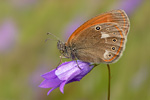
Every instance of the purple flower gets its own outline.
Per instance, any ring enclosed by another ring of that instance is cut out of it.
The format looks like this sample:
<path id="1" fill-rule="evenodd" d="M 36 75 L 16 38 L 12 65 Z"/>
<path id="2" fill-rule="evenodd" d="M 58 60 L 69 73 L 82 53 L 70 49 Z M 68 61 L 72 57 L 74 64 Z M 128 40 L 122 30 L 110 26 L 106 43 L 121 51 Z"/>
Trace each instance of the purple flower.
<path id="1" fill-rule="evenodd" d="M 94 66 L 95 65 L 90 65 L 90 63 L 79 61 L 75 62 L 77 61 L 69 61 L 71 62 L 66 62 L 62 64 L 55 69 L 54 69 L 51 71 L 42 75 L 42 76 L 45 80 L 39 85 L 39 87 L 44 88 L 53 88 L 46 94 L 49 95 L 49 93 L 58 87 L 60 87 L 60 90 L 63 94 L 64 92 L 64 88 L 65 84 L 76 81 L 80 81 L 85 75 L 91 71 Z M 77 66 L 79 65 L 79 67 Z M 77 64 L 78 62 L 78 65 Z"/>

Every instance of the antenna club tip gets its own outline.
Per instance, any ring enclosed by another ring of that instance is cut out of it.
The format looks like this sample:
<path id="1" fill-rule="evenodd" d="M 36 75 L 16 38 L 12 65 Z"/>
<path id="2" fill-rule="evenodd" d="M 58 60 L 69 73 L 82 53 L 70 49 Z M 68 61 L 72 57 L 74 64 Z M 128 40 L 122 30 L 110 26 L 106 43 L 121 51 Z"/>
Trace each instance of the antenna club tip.
<path id="1" fill-rule="evenodd" d="M 51 33 L 49 32 L 45 33 L 48 35 Z"/>

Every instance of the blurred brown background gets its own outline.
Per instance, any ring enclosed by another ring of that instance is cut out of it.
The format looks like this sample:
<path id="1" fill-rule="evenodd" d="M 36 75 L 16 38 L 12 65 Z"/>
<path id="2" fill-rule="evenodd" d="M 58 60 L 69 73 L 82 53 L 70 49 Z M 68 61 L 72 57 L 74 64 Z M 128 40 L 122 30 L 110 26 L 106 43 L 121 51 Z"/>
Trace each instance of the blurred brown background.
<path id="1" fill-rule="evenodd" d="M 107 83 L 108 79 L 107 68 L 105 64 L 101 64 L 95 68 L 86 76 L 79 82 L 70 83 L 65 86 L 64 95 L 57 89 L 53 91 L 50 95 L 46 95 L 49 89 L 43 89 L 38 87 L 38 86 L 42 80 L 41 75 L 55 68 L 59 61 L 60 54 L 56 47 L 56 42 L 54 37 L 46 34 L 47 32 L 51 32 L 60 38 L 61 40 L 66 41 L 73 31 L 78 27 L 84 22 L 93 17 L 101 13 L 115 9 L 121 9 L 125 10 L 129 17 L 131 25 L 125 52 L 121 58 L 117 63 L 111 65 L 112 78 L 111 81 L 111 100 L 150 100 L 150 32 L 150 1 L 148 0 L 80 0 L 4 0 L 0 2 L 0 100 L 106 100 L 107 96 Z M 44 42 L 46 38 L 50 38 L 51 40 Z M 64 61 L 68 61 L 65 58 Z"/>

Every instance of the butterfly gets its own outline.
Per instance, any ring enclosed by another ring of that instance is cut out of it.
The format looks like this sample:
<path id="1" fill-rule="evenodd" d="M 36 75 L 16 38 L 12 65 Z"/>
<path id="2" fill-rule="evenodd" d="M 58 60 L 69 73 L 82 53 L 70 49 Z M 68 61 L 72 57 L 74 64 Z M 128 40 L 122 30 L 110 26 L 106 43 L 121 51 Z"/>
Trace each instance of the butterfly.
<path id="1" fill-rule="evenodd" d="M 57 48 L 61 51 L 60 52 L 64 57 L 69 58 L 73 60 L 79 60 L 92 63 L 104 63 L 108 64 L 116 62 L 121 56 L 123 53 L 127 40 L 127 36 L 129 31 L 130 25 L 129 19 L 127 15 L 124 10 L 118 9 L 120 10 L 114 10 L 104 13 L 101 14 L 89 20 L 83 24 L 72 33 L 67 42 L 63 42 L 59 40 L 58 40 L 57 44 Z"/>

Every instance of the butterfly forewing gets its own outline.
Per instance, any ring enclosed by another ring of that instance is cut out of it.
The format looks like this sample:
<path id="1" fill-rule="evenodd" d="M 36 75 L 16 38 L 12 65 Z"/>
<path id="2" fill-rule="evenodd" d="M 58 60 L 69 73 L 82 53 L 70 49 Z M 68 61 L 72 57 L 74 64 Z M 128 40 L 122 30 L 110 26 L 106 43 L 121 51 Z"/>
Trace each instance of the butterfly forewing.
<path id="1" fill-rule="evenodd" d="M 122 32 L 126 35 L 127 35 L 129 30 L 130 24 L 129 19 L 125 12 L 122 10 L 112 10 L 112 11 L 101 14 L 91 19 L 86 22 L 73 32 L 69 39 L 68 40 L 67 44 L 68 43 L 71 41 L 72 41 L 72 39 L 78 35 L 79 35 L 79 33 L 87 28 L 92 26 L 95 25 L 108 22 L 112 22 L 117 23 L 124 32 Z"/>

